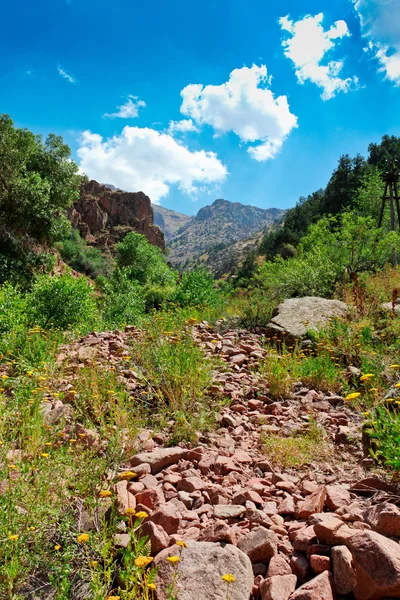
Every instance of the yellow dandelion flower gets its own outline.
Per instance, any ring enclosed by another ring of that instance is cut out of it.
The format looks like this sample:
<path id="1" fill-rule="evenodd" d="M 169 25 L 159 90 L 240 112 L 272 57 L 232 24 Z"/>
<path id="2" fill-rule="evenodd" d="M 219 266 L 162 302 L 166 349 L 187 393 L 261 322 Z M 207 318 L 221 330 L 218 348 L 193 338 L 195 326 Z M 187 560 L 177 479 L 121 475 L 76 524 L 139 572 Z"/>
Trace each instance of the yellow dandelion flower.
<path id="1" fill-rule="evenodd" d="M 30 526 L 29 529 L 29 531 L 33 531 L 31 532 L 35 531 L 36 528 L 34 526 Z"/>
<path id="2" fill-rule="evenodd" d="M 14 535 L 9 535 L 8 538 L 9 540 L 14 542 L 18 540 L 19 539 L 19 535 L 17 534 L 12 534 Z"/>
<path id="3" fill-rule="evenodd" d="M 388 367 L 391 369 L 400 369 L 400 365 L 398 364 L 393 364 Z"/>
<path id="4" fill-rule="evenodd" d="M 107 600 L 120 600 L 120 596 L 109 596 L 108 595 Z"/>
<path id="5" fill-rule="evenodd" d="M 149 583 L 148 582 L 147 587 L 152 590 L 156 590 L 156 585 L 153 583 Z"/>
<path id="6" fill-rule="evenodd" d="M 236 580 L 235 576 L 233 574 L 229 573 L 222 576 L 222 580 L 228 583 L 234 583 Z"/>
<path id="7" fill-rule="evenodd" d="M 97 560 L 93 560 L 91 563 L 91 566 L 94 568 L 96 568 L 98 565 L 99 564 Z"/>
<path id="8" fill-rule="evenodd" d="M 385 401 L 390 403 L 393 402 L 394 402 L 394 398 L 386 398 L 386 400 Z"/>
<path id="9" fill-rule="evenodd" d="M 153 560 L 153 558 L 148 556 L 140 556 L 136 558 L 134 562 L 137 567 L 142 568 L 148 566 Z"/>
<path id="10" fill-rule="evenodd" d="M 118 474 L 118 479 L 123 480 L 129 481 L 134 478 L 138 476 L 137 475 L 135 472 L 131 471 L 128 471 Z"/>
<path id="11" fill-rule="evenodd" d="M 81 533 L 77 538 L 78 543 L 84 543 L 88 542 L 89 538 L 89 534 L 85 533 Z"/>
<path id="12" fill-rule="evenodd" d="M 70 441 L 69 442 L 73 444 L 77 442 L 77 439 L 72 438 L 68 440 Z"/>
<path id="13" fill-rule="evenodd" d="M 106 498 L 112 496 L 112 492 L 109 490 L 101 490 L 98 495 L 101 498 Z"/>
<path id="14" fill-rule="evenodd" d="M 136 514 L 136 510 L 134 508 L 130 507 L 128 507 L 125 512 L 126 515 L 132 516 Z"/>
<path id="15" fill-rule="evenodd" d="M 180 540 L 176 542 L 176 546 L 177 545 L 180 547 L 184 548 L 188 548 L 188 547 L 187 543 L 183 540 Z"/>
<path id="16" fill-rule="evenodd" d="M 13 464 L 10 464 L 9 467 L 10 470 L 14 470 L 17 469 L 17 466 Z"/>
<path id="17" fill-rule="evenodd" d="M 54 546 L 54 550 L 55 550 L 57 551 L 61 549 L 61 546 L 58 544 Z"/>
<path id="18" fill-rule="evenodd" d="M 136 513 L 136 517 L 140 519 L 144 519 L 148 517 L 148 513 L 147 513 L 144 511 L 140 511 Z"/>
<path id="19" fill-rule="evenodd" d="M 362 413 L 364 417 L 365 416 L 369 416 L 371 414 L 369 413 L 371 412 L 367 411 Z"/>
<path id="20" fill-rule="evenodd" d="M 169 558 L 168 556 L 166 560 L 173 564 L 180 562 L 180 557 L 178 556 L 170 556 Z"/>
<path id="21" fill-rule="evenodd" d="M 27 376 L 31 377 L 33 375 L 33 371 L 27 371 L 26 374 Z"/>
<path id="22" fill-rule="evenodd" d="M 47 458 L 48 456 L 49 458 L 49 453 L 41 453 L 41 457 Z"/>
<path id="23" fill-rule="evenodd" d="M 1 377 L 1 379 L 5 380 L 9 378 L 6 374 L 3 374 Z"/>
<path id="24" fill-rule="evenodd" d="M 343 399 L 347 401 L 352 400 L 357 398 L 362 394 L 359 392 L 354 392 L 349 394 Z"/>
<path id="25" fill-rule="evenodd" d="M 375 376 L 373 375 L 375 374 L 369 373 L 367 374 L 365 374 L 360 377 L 360 381 L 367 381 Z"/>
<path id="26" fill-rule="evenodd" d="M 378 390 L 378 388 L 371 388 L 370 387 L 369 392 L 377 392 Z"/>
<path id="27" fill-rule="evenodd" d="M 400 388 L 400 382 L 399 382 L 395 384 L 394 387 L 396 388 Z"/>

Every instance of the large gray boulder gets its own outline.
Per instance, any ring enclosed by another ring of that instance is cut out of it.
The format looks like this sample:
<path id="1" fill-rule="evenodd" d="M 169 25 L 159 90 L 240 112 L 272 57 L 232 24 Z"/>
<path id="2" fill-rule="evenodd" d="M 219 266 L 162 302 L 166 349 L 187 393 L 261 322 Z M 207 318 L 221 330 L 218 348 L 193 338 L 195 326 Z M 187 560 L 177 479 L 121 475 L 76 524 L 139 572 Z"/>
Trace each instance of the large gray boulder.
<path id="1" fill-rule="evenodd" d="M 207 542 L 199 542 L 187 541 L 187 549 L 175 545 L 159 553 L 153 563 L 157 569 L 156 583 L 157 589 L 157 600 L 169 600 L 168 587 L 173 581 L 173 574 L 176 569 L 178 573 L 176 578 L 177 586 L 176 600 L 225 600 L 227 596 L 227 584 L 222 580 L 222 576 L 229 573 L 234 575 L 235 579 L 234 583 L 229 584 L 229 600 L 249 600 L 252 590 L 254 576 L 250 560 L 247 555 L 231 544 L 222 544 Z M 166 559 L 170 556 L 180 556 L 180 562 L 172 565 Z"/>
<path id="2" fill-rule="evenodd" d="M 347 315 L 348 307 L 345 303 L 337 300 L 330 300 L 318 297 L 289 298 L 283 302 L 274 310 L 273 317 L 267 327 L 266 336 L 271 337 L 276 336 L 290 344 L 305 338 L 308 330 L 318 330 L 325 327 L 332 318 L 343 318 Z"/>

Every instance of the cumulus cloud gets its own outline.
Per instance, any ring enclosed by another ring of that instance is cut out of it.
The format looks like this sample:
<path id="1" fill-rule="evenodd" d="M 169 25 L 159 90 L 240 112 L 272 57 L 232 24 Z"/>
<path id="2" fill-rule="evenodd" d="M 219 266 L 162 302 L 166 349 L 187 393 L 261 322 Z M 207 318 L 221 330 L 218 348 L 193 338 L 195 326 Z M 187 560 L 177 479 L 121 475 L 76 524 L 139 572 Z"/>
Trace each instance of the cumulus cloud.
<path id="1" fill-rule="evenodd" d="M 113 113 L 105 113 L 102 118 L 121 118 L 125 119 L 138 117 L 139 113 L 139 108 L 146 107 L 146 103 L 142 100 L 138 99 L 138 96 L 129 95 L 125 104 L 117 107 L 117 111 Z"/>
<path id="2" fill-rule="evenodd" d="M 57 69 L 60 76 L 67 80 L 68 82 L 73 84 L 77 83 L 77 79 L 71 74 L 67 72 L 59 65 Z"/>
<path id="3" fill-rule="evenodd" d="M 176 185 L 188 194 L 195 194 L 200 189 L 223 182 L 228 174 L 226 166 L 220 161 L 215 153 L 202 150 L 193 152 L 166 133 L 161 133 L 153 129 L 125 126 L 121 134 L 105 140 L 98 134 L 87 131 L 83 133 L 80 147 L 77 152 L 80 159 L 81 170 L 98 181 L 106 181 L 122 189 L 130 191 L 144 191 L 155 203 L 168 194 L 171 185 Z"/>
<path id="4" fill-rule="evenodd" d="M 342 20 L 337 21 L 326 31 L 322 24 L 324 16 L 322 12 L 314 16 L 309 15 L 297 21 L 293 21 L 287 16 L 279 19 L 281 28 L 291 34 L 290 38 L 282 41 L 285 56 L 293 62 L 298 81 L 302 84 L 309 80 L 322 89 L 321 97 L 325 100 L 331 99 L 339 92 L 345 92 L 358 87 L 358 80 L 356 76 L 343 79 L 339 76 L 344 64 L 342 60 L 332 60 L 324 64 L 325 55 L 335 48 L 337 42 L 350 35 L 346 22 Z"/>
<path id="5" fill-rule="evenodd" d="M 170 121 L 169 123 L 168 132 L 172 134 L 177 133 L 198 132 L 199 130 L 195 125 L 191 119 L 184 119 L 177 121 Z"/>
<path id="6" fill-rule="evenodd" d="M 384 73 L 386 78 L 391 81 L 396 85 L 400 85 L 400 13 L 398 0 L 354 0 L 354 5 L 360 19 L 362 33 L 368 40 L 367 51 L 371 52 L 380 64 L 379 70 Z"/>
<path id="7" fill-rule="evenodd" d="M 232 131 L 245 143 L 257 143 L 257 145 L 248 148 L 249 155 L 256 160 L 263 161 L 274 157 L 280 149 L 285 139 L 297 124 L 297 117 L 290 112 L 287 97 L 282 95 L 276 98 L 270 88 L 272 78 L 267 76 L 267 69 L 265 65 L 254 65 L 250 68 L 246 67 L 233 70 L 230 74 L 229 80 L 221 85 L 190 84 L 181 91 L 182 98 L 181 113 L 191 118 L 198 126 L 207 125 L 213 127 L 217 135 Z"/>

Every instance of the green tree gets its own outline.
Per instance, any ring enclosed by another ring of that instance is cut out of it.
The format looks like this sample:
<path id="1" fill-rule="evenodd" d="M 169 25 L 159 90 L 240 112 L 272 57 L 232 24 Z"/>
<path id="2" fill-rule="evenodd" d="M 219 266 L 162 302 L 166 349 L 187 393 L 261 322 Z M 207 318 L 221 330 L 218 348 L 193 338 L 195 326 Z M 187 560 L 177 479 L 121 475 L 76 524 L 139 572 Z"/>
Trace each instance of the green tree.
<path id="1" fill-rule="evenodd" d="M 372 143 L 368 147 L 369 154 L 368 161 L 369 164 L 377 167 L 382 170 L 386 170 L 388 161 L 392 160 L 396 160 L 400 166 L 400 137 L 384 135 L 380 144 Z"/>
<path id="2" fill-rule="evenodd" d="M 334 171 L 327 185 L 321 207 L 322 214 L 337 214 L 346 208 L 353 209 L 356 199 L 357 191 L 367 170 L 367 165 L 364 159 L 360 154 L 353 158 L 348 155 L 344 155 L 340 157 L 337 168 Z"/>
<path id="3" fill-rule="evenodd" d="M 70 150 L 60 137 L 50 134 L 44 142 L 42 137 L 27 130 L 16 128 L 8 115 L 0 115 L 0 282 L 9 279 L 17 279 L 23 272 L 27 280 L 35 270 L 46 264 L 45 248 L 67 233 L 69 225 L 66 216 L 66 211 L 74 201 L 78 199 L 81 178 L 78 174 L 78 167 L 70 158 Z"/>
<path id="4" fill-rule="evenodd" d="M 149 243 L 145 236 L 137 233 L 131 232 L 125 236 L 124 240 L 116 245 L 116 261 L 119 268 L 123 269 L 130 280 L 136 281 L 143 285 L 171 286 L 175 284 L 178 275 L 167 264 L 166 259 L 161 250 L 157 247 Z"/>

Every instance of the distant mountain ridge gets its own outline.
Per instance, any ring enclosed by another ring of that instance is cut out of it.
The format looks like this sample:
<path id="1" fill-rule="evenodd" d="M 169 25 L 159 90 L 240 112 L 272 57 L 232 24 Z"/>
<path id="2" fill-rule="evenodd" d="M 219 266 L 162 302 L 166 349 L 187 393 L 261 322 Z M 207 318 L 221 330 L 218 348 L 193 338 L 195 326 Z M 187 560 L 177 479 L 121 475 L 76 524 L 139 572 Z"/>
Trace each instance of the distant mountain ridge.
<path id="1" fill-rule="evenodd" d="M 191 221 L 194 217 L 183 214 L 163 207 L 162 206 L 153 204 L 154 220 L 154 224 L 158 226 L 164 233 L 166 241 L 167 241 L 174 237 L 176 233 Z"/>
<path id="2" fill-rule="evenodd" d="M 217 199 L 211 204 L 200 209 L 195 217 L 189 220 L 166 241 L 170 252 L 169 259 L 173 265 L 182 268 L 189 268 L 200 261 L 214 271 L 213 264 L 219 264 L 217 271 L 221 276 L 221 265 L 216 256 L 222 250 L 227 255 L 226 248 L 242 240 L 246 240 L 253 237 L 257 234 L 270 228 L 282 219 L 286 211 L 276 208 L 264 209 L 222 199 Z M 255 243 L 248 245 L 242 244 L 243 249 L 249 246 L 254 249 Z"/>

